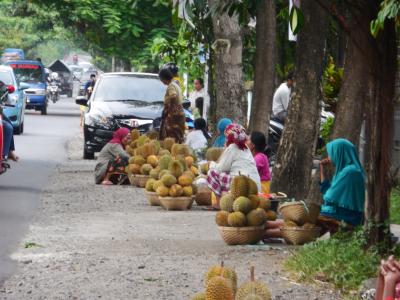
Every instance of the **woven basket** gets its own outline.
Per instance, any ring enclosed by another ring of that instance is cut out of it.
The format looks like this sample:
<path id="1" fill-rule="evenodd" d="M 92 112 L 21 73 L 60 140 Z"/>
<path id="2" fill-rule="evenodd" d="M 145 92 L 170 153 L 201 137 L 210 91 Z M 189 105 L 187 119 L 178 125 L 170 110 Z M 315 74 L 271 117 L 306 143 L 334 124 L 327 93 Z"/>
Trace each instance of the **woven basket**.
<path id="1" fill-rule="evenodd" d="M 240 245 L 255 244 L 259 242 L 263 237 L 265 233 L 264 225 L 262 226 L 237 227 L 230 227 L 218 226 L 221 235 L 224 241 L 228 245 Z"/>
<path id="2" fill-rule="evenodd" d="M 211 197 L 212 193 L 209 189 L 208 191 L 204 190 L 202 191 L 198 191 L 196 195 L 195 196 L 195 200 L 197 204 L 197 205 L 202 206 L 209 206 L 212 204 Z"/>
<path id="3" fill-rule="evenodd" d="M 138 179 L 137 175 L 133 174 L 129 174 L 128 177 L 130 182 L 132 186 L 138 186 Z"/>
<path id="4" fill-rule="evenodd" d="M 317 220 L 320 213 L 320 211 L 321 207 L 318 205 L 313 203 L 309 203 L 307 204 L 308 212 L 306 219 L 306 223 L 308 223 L 315 224 Z"/>
<path id="5" fill-rule="evenodd" d="M 294 222 L 298 225 L 303 225 L 307 220 L 307 216 L 308 214 L 302 202 L 286 202 L 282 204 L 278 207 L 278 212 L 283 216 L 284 220 L 289 220 Z"/>
<path id="6" fill-rule="evenodd" d="M 159 198 L 159 196 L 154 192 L 150 192 L 146 191 L 146 194 L 145 192 L 148 201 L 151 206 L 160 206 L 161 204 Z"/>
<path id="7" fill-rule="evenodd" d="M 159 197 L 160 203 L 163 208 L 167 210 L 186 210 L 190 209 L 194 200 L 194 197 Z"/>
<path id="8" fill-rule="evenodd" d="M 320 233 L 320 228 L 318 227 L 314 227 L 316 228 L 309 229 L 298 227 L 282 227 L 281 230 L 282 235 L 286 243 L 294 245 L 302 245 L 306 243 L 314 241 L 319 237 Z"/>

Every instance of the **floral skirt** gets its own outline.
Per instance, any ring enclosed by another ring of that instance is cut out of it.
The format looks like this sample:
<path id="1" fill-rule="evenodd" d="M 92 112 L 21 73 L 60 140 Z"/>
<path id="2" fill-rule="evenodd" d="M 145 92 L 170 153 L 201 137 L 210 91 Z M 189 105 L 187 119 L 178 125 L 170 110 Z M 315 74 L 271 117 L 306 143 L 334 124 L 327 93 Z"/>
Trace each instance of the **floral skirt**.
<path id="1" fill-rule="evenodd" d="M 221 196 L 223 192 L 228 192 L 230 189 L 230 185 L 232 178 L 228 173 L 222 172 L 221 173 L 213 169 L 211 169 L 208 173 L 207 180 L 209 188 L 214 192 L 216 196 L 220 197 Z"/>

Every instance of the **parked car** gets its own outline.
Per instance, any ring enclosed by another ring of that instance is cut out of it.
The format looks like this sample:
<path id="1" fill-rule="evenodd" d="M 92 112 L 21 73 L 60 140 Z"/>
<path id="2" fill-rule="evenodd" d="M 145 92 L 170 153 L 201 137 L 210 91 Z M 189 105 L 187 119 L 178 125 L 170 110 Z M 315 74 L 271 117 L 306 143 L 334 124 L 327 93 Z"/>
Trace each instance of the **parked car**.
<path id="1" fill-rule="evenodd" d="M 19 83 L 17 80 L 12 68 L 8 66 L 0 66 L 0 81 L 4 82 L 6 85 L 15 87 L 15 91 L 13 93 L 8 95 L 8 99 L 7 103 L 14 106 L 5 106 L 3 111 L 5 115 L 9 118 L 13 125 L 15 134 L 22 134 L 24 130 L 24 118 L 26 103 L 26 98 L 24 94 L 24 89 L 27 89 L 29 87 L 24 83 Z"/>
<path id="2" fill-rule="evenodd" d="M 144 133 L 154 128 L 154 124 L 159 123 L 163 107 L 163 99 L 165 94 L 166 88 L 160 81 L 156 74 L 137 73 L 105 73 L 98 78 L 91 96 L 89 100 L 84 96 L 78 96 L 76 100 L 76 104 L 87 106 L 88 109 L 84 117 L 84 136 L 83 155 L 84 159 L 93 159 L 95 152 L 99 152 L 102 148 L 111 138 L 114 131 L 120 127 L 125 127 L 129 129 L 138 128 L 140 132 Z"/>
<path id="3" fill-rule="evenodd" d="M 25 90 L 26 100 L 26 109 L 34 109 L 41 112 L 42 116 L 47 114 L 46 77 L 45 68 L 41 62 L 32 60 L 19 60 L 15 61 L 9 61 L 5 64 L 13 68 L 13 70 L 18 82 L 27 84 L 29 88 Z"/>

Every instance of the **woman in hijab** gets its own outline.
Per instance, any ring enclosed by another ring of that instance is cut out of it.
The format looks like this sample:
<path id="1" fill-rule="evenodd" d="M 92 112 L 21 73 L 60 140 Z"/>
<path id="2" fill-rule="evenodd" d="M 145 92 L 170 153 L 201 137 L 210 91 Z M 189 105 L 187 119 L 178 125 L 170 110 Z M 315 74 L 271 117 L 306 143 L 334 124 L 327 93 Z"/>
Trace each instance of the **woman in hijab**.
<path id="1" fill-rule="evenodd" d="M 250 177 L 257 185 L 260 192 L 261 190 L 261 183 L 259 174 L 252 154 L 246 144 L 247 140 L 247 136 L 244 128 L 238 124 L 229 124 L 224 131 L 226 140 L 226 148 L 217 163 L 213 162 L 210 163 L 210 169 L 207 178 L 209 188 L 212 190 L 216 197 L 216 201 L 211 208 L 213 210 L 219 210 L 219 199 L 223 192 L 229 191 L 232 178 L 240 174 Z"/>
<path id="2" fill-rule="evenodd" d="M 174 138 L 176 143 L 184 143 L 185 123 L 185 116 L 184 111 L 182 105 L 183 96 L 181 90 L 179 86 L 173 79 L 173 74 L 167 69 L 162 69 L 159 73 L 159 77 L 162 82 L 163 83 L 168 86 L 164 98 L 164 107 L 161 124 L 160 131 L 160 140 L 163 140 L 168 137 Z"/>
<path id="3" fill-rule="evenodd" d="M 321 191 L 323 195 L 324 204 L 321 206 L 320 221 L 321 225 L 331 232 L 337 231 L 337 223 L 342 221 L 350 225 L 355 226 L 362 224 L 363 218 L 365 195 L 365 173 L 359 161 L 355 146 L 349 141 L 345 139 L 337 139 L 327 144 L 328 158 L 321 161 L 320 166 Z M 325 169 L 326 165 L 333 165 L 335 168 L 335 172 L 331 181 L 326 178 Z"/>
<path id="4" fill-rule="evenodd" d="M 98 158 L 98 162 L 95 168 L 95 183 L 97 184 L 110 185 L 114 184 L 110 181 L 110 176 L 113 172 L 118 171 L 124 172 L 125 168 L 129 161 L 129 157 L 125 150 L 126 145 L 128 145 L 130 141 L 130 131 L 126 128 L 120 128 L 113 133 L 113 137 L 102 149 L 99 154 Z"/>
<path id="5" fill-rule="evenodd" d="M 225 147 L 225 135 L 224 133 L 227 126 L 233 122 L 231 120 L 227 118 L 224 118 L 219 120 L 217 127 L 218 133 L 219 134 L 215 140 L 213 146 L 214 147 L 221 148 Z"/>

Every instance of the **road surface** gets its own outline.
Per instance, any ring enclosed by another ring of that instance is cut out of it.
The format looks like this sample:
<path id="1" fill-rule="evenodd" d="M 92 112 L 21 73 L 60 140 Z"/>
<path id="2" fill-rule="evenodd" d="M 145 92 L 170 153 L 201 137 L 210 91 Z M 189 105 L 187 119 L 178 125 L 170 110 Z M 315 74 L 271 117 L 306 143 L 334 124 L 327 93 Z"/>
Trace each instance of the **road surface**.
<path id="1" fill-rule="evenodd" d="M 25 118 L 25 132 L 20 136 L 16 136 L 16 152 L 20 157 L 20 162 L 12 165 L 12 169 L 0 176 L 0 284 L 15 271 L 15 265 L 9 256 L 17 247 L 33 216 L 39 204 L 40 194 L 56 166 L 66 158 L 65 144 L 68 138 L 79 133 L 79 108 L 74 102 L 72 98 L 62 98 L 58 103 L 49 105 L 47 116 L 41 116 L 39 112 L 27 111 Z"/>

